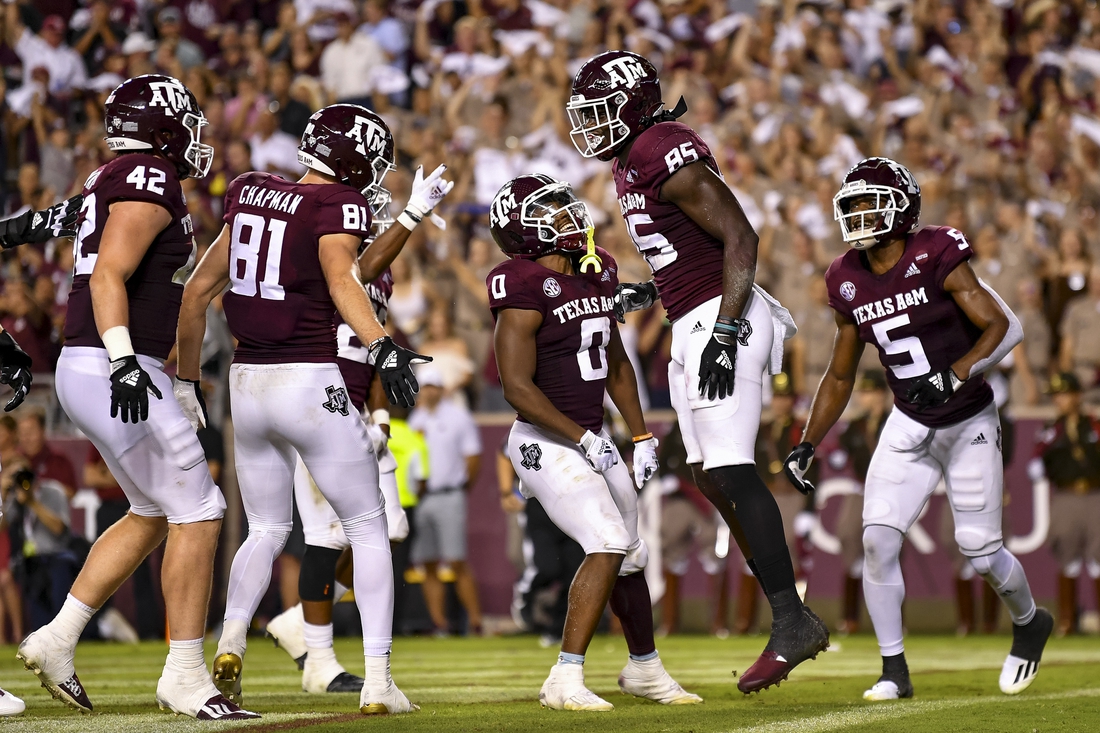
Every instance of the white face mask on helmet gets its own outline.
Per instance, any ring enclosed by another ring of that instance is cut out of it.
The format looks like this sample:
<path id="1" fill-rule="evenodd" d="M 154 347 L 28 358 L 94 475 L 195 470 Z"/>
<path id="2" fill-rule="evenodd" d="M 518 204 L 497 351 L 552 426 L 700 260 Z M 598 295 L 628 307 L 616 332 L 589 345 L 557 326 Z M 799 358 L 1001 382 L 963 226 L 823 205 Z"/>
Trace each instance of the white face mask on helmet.
<path id="1" fill-rule="evenodd" d="M 899 189 L 889 186 L 868 183 L 862 180 L 846 182 L 833 198 L 834 218 L 840 224 L 843 240 L 852 247 L 859 250 L 869 249 L 880 242 L 880 238 L 893 232 L 896 217 L 907 210 L 911 204 L 908 196 Z M 852 205 L 856 198 L 874 197 L 875 201 L 874 206 L 853 212 Z"/>

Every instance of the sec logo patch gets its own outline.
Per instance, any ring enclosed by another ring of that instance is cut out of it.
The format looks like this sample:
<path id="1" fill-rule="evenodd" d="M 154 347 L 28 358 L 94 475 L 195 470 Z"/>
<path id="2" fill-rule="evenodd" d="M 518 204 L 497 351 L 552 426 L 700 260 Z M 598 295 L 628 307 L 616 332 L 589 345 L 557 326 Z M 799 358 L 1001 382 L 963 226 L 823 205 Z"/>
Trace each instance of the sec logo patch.
<path id="1" fill-rule="evenodd" d="M 547 278 L 543 284 L 543 291 L 546 296 L 553 298 L 559 296 L 561 293 L 561 288 L 558 282 L 553 278 Z"/>
<path id="2" fill-rule="evenodd" d="M 851 282 L 846 280 L 840 287 L 839 291 L 842 297 L 849 302 L 853 300 L 856 294 L 856 286 Z"/>

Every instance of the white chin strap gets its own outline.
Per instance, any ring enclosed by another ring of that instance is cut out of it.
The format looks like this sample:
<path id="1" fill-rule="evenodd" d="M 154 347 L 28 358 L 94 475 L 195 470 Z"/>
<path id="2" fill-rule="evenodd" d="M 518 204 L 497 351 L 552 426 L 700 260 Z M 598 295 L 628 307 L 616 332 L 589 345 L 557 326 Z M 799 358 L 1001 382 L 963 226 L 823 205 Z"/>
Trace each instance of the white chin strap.
<path id="1" fill-rule="evenodd" d="M 857 237 L 848 242 L 852 248 L 859 250 L 865 250 L 870 248 L 877 244 L 877 240 L 872 232 L 867 232 L 867 236 L 857 236 L 859 235 L 853 231 L 853 237 Z M 863 232 L 858 233 L 862 234 Z"/>

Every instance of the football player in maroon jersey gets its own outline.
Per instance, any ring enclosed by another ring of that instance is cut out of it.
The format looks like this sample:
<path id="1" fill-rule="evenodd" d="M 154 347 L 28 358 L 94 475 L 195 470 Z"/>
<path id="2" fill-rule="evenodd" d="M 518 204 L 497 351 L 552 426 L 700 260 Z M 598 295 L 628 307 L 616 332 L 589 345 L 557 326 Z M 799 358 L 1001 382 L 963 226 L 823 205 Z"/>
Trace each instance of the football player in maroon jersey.
<path id="1" fill-rule="evenodd" d="M 920 188 L 909 170 L 889 158 L 866 158 L 850 170 L 834 200 L 834 215 L 851 250 L 834 261 L 825 275 L 838 329 L 829 368 L 818 387 L 802 439 L 784 463 L 789 478 L 804 494 L 813 488 L 804 478 L 817 446 L 847 406 L 865 342 L 876 346 L 896 404 L 884 426 L 867 472 L 864 494 L 864 594 L 883 658 L 883 675 L 863 696 L 869 700 L 896 699 L 914 694 L 904 654 L 902 616 L 904 586 L 900 563 L 901 542 L 941 479 L 946 483 L 959 549 L 1003 599 L 1013 619 L 1014 642 L 1000 674 L 1000 687 L 1005 694 L 1018 694 L 1034 681 L 1042 652 L 1054 624 L 1050 613 L 1036 605 L 1021 564 L 1003 545 L 1001 520 L 1003 483 L 1000 424 L 992 390 L 981 374 L 1004 358 L 1023 337 L 1019 321 L 997 294 L 978 279 L 968 262 L 973 252 L 963 233 L 950 227 L 930 226 L 917 230 L 921 201 Z"/>
<path id="2" fill-rule="evenodd" d="M 353 566 L 349 543 L 335 512 L 316 486 L 300 456 L 295 467 L 294 495 L 302 525 L 305 543 L 299 578 L 300 603 L 271 619 L 265 631 L 303 670 L 302 689 L 311 693 L 358 692 L 363 688 L 363 679 L 346 671 L 336 660 L 332 651 L 331 624 L 332 603 L 344 595 L 352 584 Z M 370 363 L 368 351 L 348 325 L 337 315 L 337 362 L 347 390 L 349 402 L 364 418 L 371 443 L 379 464 L 379 484 L 384 498 L 389 540 L 392 546 L 405 540 L 409 533 L 409 522 L 399 498 L 396 475 L 397 463 L 387 446 L 389 425 L 388 402 Z M 380 323 L 385 325 L 393 282 L 388 268 L 365 286 Z M 382 188 L 371 202 L 372 214 L 371 234 L 365 241 L 366 248 L 395 222 L 389 214 L 389 192 Z M 381 263 L 360 261 L 361 270 L 368 273 Z M 319 645 L 316 640 L 317 627 L 324 627 L 324 643 Z M 307 622 L 313 649 L 312 654 L 306 639 Z"/>
<path id="3" fill-rule="evenodd" d="M 362 283 L 359 264 L 361 244 L 372 228 L 369 198 L 374 196 L 393 163 L 393 137 L 380 117 L 358 105 L 335 104 L 314 113 L 302 137 L 298 158 L 309 170 L 297 183 L 259 172 L 242 174 L 229 185 L 225 201 L 225 226 L 186 286 L 178 330 L 180 378 L 197 379 L 207 306 L 228 285 L 223 301 L 227 322 L 238 343 L 230 376 L 238 476 L 250 532 L 234 558 L 223 630 L 212 670 L 216 685 L 230 697 L 239 697 L 247 628 L 270 579 L 272 563 L 283 548 L 291 528 L 294 465 L 298 454 L 340 519 L 354 556 L 354 587 L 363 627 L 366 674 L 359 705 L 362 713 L 400 713 L 417 709 L 393 683 L 388 666 L 392 637 L 393 577 L 377 463 L 359 413 L 351 408 L 337 362 L 336 311 L 366 346 L 388 398 L 395 404 L 412 406 L 418 387 L 411 365 L 431 360 L 395 345 L 380 325 Z M 368 262 L 398 251 L 413 229 L 451 189 L 442 165 L 425 179 L 418 169 L 406 207 L 393 226 L 367 249 Z M 331 628 L 320 622 L 314 636 L 305 628 L 320 654 L 331 645 Z"/>
<path id="4" fill-rule="evenodd" d="M 613 297 L 617 282 L 615 261 L 605 251 L 597 250 L 601 265 L 584 274 L 580 258 L 593 233 L 587 209 L 566 184 L 542 175 L 524 175 L 510 181 L 497 193 L 490 210 L 490 230 L 497 244 L 511 258 L 494 269 L 486 279 L 495 322 L 495 349 L 505 397 L 518 413 L 506 449 L 525 492 L 537 498 L 556 525 L 584 548 L 586 556 L 571 586 L 561 652 L 539 694 L 541 705 L 556 709 L 607 711 L 614 707 L 585 687 L 583 671 L 584 655 L 608 600 L 623 626 L 630 657 L 618 680 L 622 692 L 668 704 L 700 703 L 702 698 L 683 690 L 664 669 L 654 644 L 651 596 L 643 572 L 649 554 L 637 530 L 637 494 L 629 473 L 603 426 L 603 399 L 605 387 L 634 435 L 634 477 L 639 487 L 657 470 L 656 440 L 645 426 L 635 376 L 614 322 Z"/>
<path id="5" fill-rule="evenodd" d="M 86 181 L 74 249 L 74 276 L 65 326 L 66 341 L 56 368 L 56 391 L 63 409 L 100 452 L 130 502 L 131 511 L 98 538 L 56 619 L 27 637 L 17 655 L 57 699 L 86 712 L 93 707 L 74 670 L 73 657 L 80 634 L 92 616 L 150 552 L 167 538 L 162 574 L 171 648 L 155 694 L 160 707 L 201 719 L 242 719 L 259 717 L 237 707 L 218 692 L 206 672 L 202 648 L 216 544 L 226 503 L 211 476 L 200 443 L 180 405 L 171 396 L 172 384 L 161 368 L 173 346 L 184 281 L 196 258 L 191 220 L 179 181 L 208 173 L 213 148 L 200 142 L 200 129 L 206 122 L 192 93 L 177 79 L 148 74 L 125 81 L 112 92 L 105 104 L 106 141 L 118 156 L 92 173 Z"/>
<path id="6" fill-rule="evenodd" d="M 672 112 L 664 111 L 657 70 L 647 59 L 627 51 L 609 51 L 589 59 L 575 76 L 568 106 L 573 144 L 583 156 L 611 162 L 620 206 L 632 239 L 655 273 L 653 282 L 620 284 L 616 293 L 616 316 L 651 306 L 659 296 L 674 327 L 669 375 L 670 393 L 697 485 L 724 517 L 767 596 L 774 620 L 769 641 L 762 655 L 737 681 L 741 692 L 759 691 L 784 679 L 794 667 L 828 647 L 828 631 L 819 618 L 802 603 L 795 586 L 795 575 L 776 501 L 754 468 L 754 448 L 760 420 L 763 372 L 777 373 L 781 368 L 783 341 L 794 334 L 794 323 L 785 309 L 754 282 L 758 239 L 705 143 L 691 128 L 675 121 L 687 109 L 682 100 Z"/>

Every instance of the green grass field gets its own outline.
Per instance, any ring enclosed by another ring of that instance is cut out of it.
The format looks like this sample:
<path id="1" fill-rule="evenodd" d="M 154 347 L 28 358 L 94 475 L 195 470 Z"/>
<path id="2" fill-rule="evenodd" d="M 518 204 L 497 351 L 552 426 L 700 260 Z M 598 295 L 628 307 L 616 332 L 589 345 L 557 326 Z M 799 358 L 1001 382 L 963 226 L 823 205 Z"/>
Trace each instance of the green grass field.
<path id="1" fill-rule="evenodd" d="M 380 730 L 393 731 L 644 731 L 746 731 L 774 733 L 832 731 L 1021 731 L 1100 731 L 1100 638 L 1076 637 L 1050 641 L 1038 680 L 1024 694 L 1010 699 L 999 692 L 996 679 L 1010 640 L 1007 636 L 979 637 L 911 636 L 906 645 L 917 696 L 913 700 L 873 704 L 862 702 L 860 693 L 877 679 L 879 659 L 873 637 L 862 635 L 838 640 L 840 648 L 800 667 L 782 687 L 746 698 L 736 690 L 733 671 L 746 669 L 765 642 L 764 636 L 723 640 L 691 636 L 662 639 L 658 646 L 667 668 L 684 686 L 706 698 L 702 706 L 666 708 L 620 695 L 615 682 L 627 654 L 622 638 L 597 637 L 588 655 L 585 674 L 590 687 L 617 706 L 611 713 L 576 713 L 541 710 L 536 695 L 557 650 L 540 649 L 533 637 L 481 639 L 398 639 L 393 654 L 393 677 L 421 710 L 406 716 L 367 718 L 357 713 L 358 695 L 310 696 L 300 691 L 300 676 L 290 659 L 264 639 L 251 639 L 244 677 L 245 706 L 264 714 L 263 720 L 244 725 L 203 723 L 158 712 L 154 700 L 155 685 L 167 650 L 163 644 L 84 644 L 78 650 L 77 669 L 98 712 L 83 716 L 52 700 L 14 658 L 14 647 L 0 648 L 0 685 L 25 699 L 29 708 L 22 717 L 0 721 L 0 731 L 47 733 L 135 733 L 194 730 L 303 731 L 310 733 Z M 340 639 L 336 653 L 353 670 L 361 647 L 354 639 Z M 215 650 L 207 645 L 208 662 Z"/>

